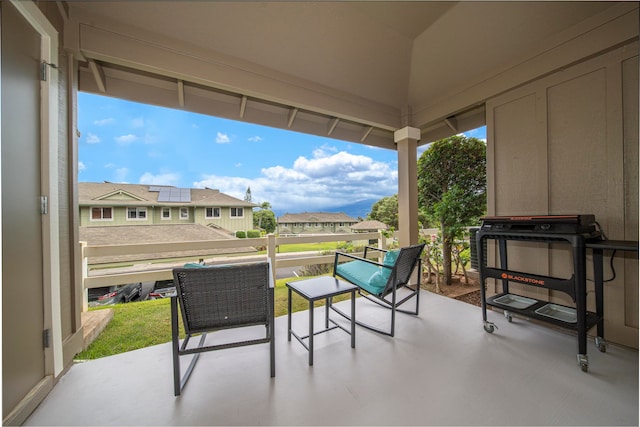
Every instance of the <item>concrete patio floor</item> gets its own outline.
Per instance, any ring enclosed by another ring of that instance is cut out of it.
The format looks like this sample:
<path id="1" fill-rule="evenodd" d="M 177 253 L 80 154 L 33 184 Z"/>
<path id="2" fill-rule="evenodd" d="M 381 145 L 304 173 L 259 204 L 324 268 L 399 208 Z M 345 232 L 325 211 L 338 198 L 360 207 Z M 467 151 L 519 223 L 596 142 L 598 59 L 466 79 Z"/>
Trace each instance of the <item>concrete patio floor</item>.
<path id="1" fill-rule="evenodd" d="M 489 312 L 489 319 L 499 327 L 492 335 L 483 330 L 480 308 L 431 293 L 422 291 L 420 316 L 398 315 L 396 338 L 391 338 L 357 327 L 356 349 L 350 348 L 348 335 L 339 330 L 317 335 L 315 341 L 314 366 L 309 367 L 306 350 L 295 340 L 287 342 L 287 316 L 276 318 L 276 378 L 269 378 L 268 344 L 203 353 L 181 396 L 173 397 L 171 350 L 169 343 L 73 365 L 24 425 L 502 425 L 638 425 L 638 350 L 610 345 L 606 353 L 600 353 L 590 339 L 588 348 L 589 372 L 582 372 L 576 360 L 577 341 L 574 335 L 516 318 L 511 324 L 498 312 Z M 366 321 L 386 317 L 389 312 L 359 299 L 356 317 Z M 293 314 L 294 328 L 303 332 L 307 326 L 308 311 Z"/>

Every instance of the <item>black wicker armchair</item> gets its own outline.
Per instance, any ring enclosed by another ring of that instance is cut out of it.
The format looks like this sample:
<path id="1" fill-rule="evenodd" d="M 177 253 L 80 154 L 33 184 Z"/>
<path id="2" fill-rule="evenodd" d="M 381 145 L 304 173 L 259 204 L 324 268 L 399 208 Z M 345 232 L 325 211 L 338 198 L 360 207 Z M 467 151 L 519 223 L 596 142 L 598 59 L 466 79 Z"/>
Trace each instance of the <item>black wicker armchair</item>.
<path id="1" fill-rule="evenodd" d="M 274 316 L 274 287 L 270 264 L 266 262 L 193 268 L 178 268 L 173 270 L 176 295 L 171 298 L 172 340 L 174 379 L 174 395 L 179 396 L 201 353 L 203 352 L 263 343 L 270 343 L 270 365 L 271 377 L 275 377 Z M 210 345 L 206 345 L 207 333 L 223 329 L 247 327 L 264 324 L 266 331 L 265 337 L 258 336 L 254 339 Z M 182 378 L 180 371 L 180 356 L 194 354 L 191 362 Z M 178 322 L 178 305 L 179 305 L 186 336 L 180 345 Z M 197 346 L 188 348 L 189 340 L 196 334 L 201 335 Z"/>

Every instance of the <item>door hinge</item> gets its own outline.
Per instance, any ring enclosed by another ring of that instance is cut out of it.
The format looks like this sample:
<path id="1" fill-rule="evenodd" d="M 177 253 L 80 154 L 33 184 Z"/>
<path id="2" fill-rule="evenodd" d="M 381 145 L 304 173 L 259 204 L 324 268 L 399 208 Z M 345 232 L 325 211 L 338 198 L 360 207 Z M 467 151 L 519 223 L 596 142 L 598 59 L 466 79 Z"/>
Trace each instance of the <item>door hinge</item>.
<path id="1" fill-rule="evenodd" d="M 40 75 L 41 81 L 47 81 L 47 75 L 48 75 L 47 71 L 47 67 L 52 67 L 50 68 L 58 69 L 58 66 L 55 64 L 49 63 L 45 61 L 41 61 L 41 70 Z"/>
<path id="2" fill-rule="evenodd" d="M 40 197 L 40 200 L 41 214 L 44 215 L 48 214 L 48 196 L 43 195 L 43 196 Z"/>
<path id="3" fill-rule="evenodd" d="M 43 332 L 43 340 L 44 348 L 48 348 L 50 347 L 51 333 L 50 329 L 45 329 Z"/>

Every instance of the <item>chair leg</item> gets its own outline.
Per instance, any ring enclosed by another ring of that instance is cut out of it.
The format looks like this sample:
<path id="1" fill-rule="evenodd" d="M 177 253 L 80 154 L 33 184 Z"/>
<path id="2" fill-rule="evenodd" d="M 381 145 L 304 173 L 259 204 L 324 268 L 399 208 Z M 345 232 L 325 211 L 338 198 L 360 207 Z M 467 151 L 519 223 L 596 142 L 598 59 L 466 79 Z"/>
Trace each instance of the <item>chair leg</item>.
<path id="1" fill-rule="evenodd" d="M 270 324 L 270 332 L 269 330 L 270 336 L 270 375 L 272 378 L 275 377 L 275 340 L 274 321 L 275 320 L 271 319 Z"/>
<path id="2" fill-rule="evenodd" d="M 415 311 L 403 310 L 396 307 L 398 306 L 395 293 L 393 294 L 391 302 L 383 299 L 384 303 L 367 294 L 362 293 L 360 289 L 357 291 L 360 295 L 368 300 L 385 308 L 391 310 L 391 323 L 389 331 L 371 326 L 356 319 L 355 323 L 360 326 L 373 331 L 379 333 L 389 336 L 394 337 L 395 333 L 395 322 L 396 312 L 413 315 L 417 315 L 419 310 L 419 290 L 417 291 L 416 300 L 416 307 Z M 348 314 L 330 304 L 331 309 L 349 321 L 351 318 Z M 399 302 L 402 304 L 412 297 L 412 295 Z"/>
<path id="3" fill-rule="evenodd" d="M 172 348 L 173 368 L 174 390 L 174 396 L 179 396 L 181 391 L 180 378 L 179 344 L 179 335 L 177 305 L 177 297 L 171 297 L 171 313 L 172 335 Z"/>

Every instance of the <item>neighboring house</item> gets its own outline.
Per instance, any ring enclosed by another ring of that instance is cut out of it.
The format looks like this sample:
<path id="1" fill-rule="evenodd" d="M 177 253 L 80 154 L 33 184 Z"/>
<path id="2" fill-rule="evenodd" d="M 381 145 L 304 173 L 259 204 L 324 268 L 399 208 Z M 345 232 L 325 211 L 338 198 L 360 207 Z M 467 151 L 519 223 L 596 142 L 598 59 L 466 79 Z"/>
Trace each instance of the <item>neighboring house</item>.
<path id="1" fill-rule="evenodd" d="M 306 213 L 292 214 L 287 213 L 277 219 L 277 229 L 279 234 L 328 233 L 343 233 L 350 232 L 351 227 L 359 221 L 343 213 Z"/>
<path id="2" fill-rule="evenodd" d="M 361 232 L 359 233 L 369 232 L 386 231 L 389 227 L 385 224 L 376 220 L 365 220 L 351 226 L 351 231 L 354 232 Z"/>
<path id="3" fill-rule="evenodd" d="M 98 183 L 79 182 L 78 189 L 81 227 L 164 224 L 199 224 L 219 228 L 233 232 L 240 230 L 244 231 L 253 229 L 253 208 L 259 205 L 232 197 L 219 191 L 207 188 L 201 189 L 178 188 L 171 186 L 145 185 L 140 184 Z"/>

